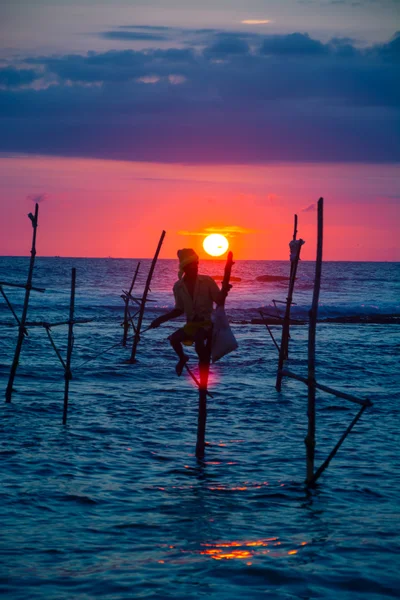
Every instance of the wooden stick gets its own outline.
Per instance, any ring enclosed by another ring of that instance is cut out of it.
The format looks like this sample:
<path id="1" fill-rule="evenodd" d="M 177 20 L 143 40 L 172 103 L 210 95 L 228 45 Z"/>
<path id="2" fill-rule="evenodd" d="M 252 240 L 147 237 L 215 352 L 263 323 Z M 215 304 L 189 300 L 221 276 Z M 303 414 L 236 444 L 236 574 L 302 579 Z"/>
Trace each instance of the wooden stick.
<path id="1" fill-rule="evenodd" d="M 207 360 L 203 363 L 199 363 L 200 373 L 199 398 L 198 421 L 196 452 L 196 457 L 203 460 L 205 452 L 205 436 L 207 412 L 207 392 L 211 354 L 211 335 L 210 337 L 210 341 L 207 342 Z"/>
<path id="2" fill-rule="evenodd" d="M 363 400 L 356 397 L 347 393 L 339 391 L 322 384 L 315 382 L 315 388 L 326 392 L 335 396 L 366 407 L 372 406 L 372 402 L 368 399 Z M 282 371 L 282 375 L 302 382 L 309 386 L 309 381 L 305 378 L 285 369 Z"/>
<path id="3" fill-rule="evenodd" d="M 71 322 L 73 325 L 80 324 L 84 324 L 95 321 L 95 318 L 87 319 L 79 318 L 77 319 L 73 319 L 72 321 L 68 320 L 60 322 L 53 323 L 49 323 L 44 321 L 28 322 L 26 322 L 26 326 L 34 327 L 33 326 L 48 328 L 53 328 L 59 326 L 65 325 L 69 325 Z"/>
<path id="4" fill-rule="evenodd" d="M 362 415 L 367 406 L 364 404 L 354 418 L 337 443 L 327 458 L 317 470 L 311 479 L 308 485 L 313 485 L 328 466 L 330 462 L 337 452 L 340 447 L 355 425 Z"/>
<path id="5" fill-rule="evenodd" d="M 314 475 L 315 437 L 315 400 L 316 396 L 315 365 L 316 331 L 317 319 L 322 267 L 323 237 L 323 198 L 318 199 L 318 219 L 317 242 L 317 249 L 315 275 L 313 295 L 311 308 L 309 312 L 308 360 L 308 408 L 307 412 L 308 418 L 308 428 L 307 435 L 305 439 L 306 449 L 306 481 L 308 484 L 312 482 Z"/>
<path id="6" fill-rule="evenodd" d="M 129 302 L 130 296 L 136 280 L 140 266 L 140 262 L 138 262 L 131 284 L 129 291 L 126 297 L 125 303 L 124 318 L 124 328 L 122 344 L 124 347 L 126 346 L 129 328 L 128 312 Z"/>
<path id="7" fill-rule="evenodd" d="M 281 390 L 282 376 L 281 374 L 284 362 L 288 357 L 288 350 L 290 334 L 290 317 L 291 307 L 293 303 L 293 295 L 298 263 L 300 258 L 301 244 L 299 243 L 296 254 L 295 260 L 290 262 L 290 275 L 288 295 L 286 302 L 286 306 L 282 329 L 281 344 L 279 354 L 278 369 L 276 383 L 276 389 L 279 393 Z M 297 221 L 298 223 L 297 215 L 295 215 L 294 224 L 293 240 L 296 240 L 297 232 Z"/>
<path id="8" fill-rule="evenodd" d="M 62 365 L 65 371 L 67 367 L 65 363 L 51 335 L 49 326 L 48 328 L 47 326 L 45 329 L 51 344 Z"/>
<path id="9" fill-rule="evenodd" d="M 157 261 L 166 232 L 163 230 L 151 265 L 147 279 L 144 291 L 141 302 L 140 310 L 138 318 L 138 322 L 134 338 L 131 356 L 128 362 L 134 364 L 136 361 L 135 357 L 140 338 L 140 332 L 145 308 L 147 297 L 150 287 L 151 281 L 153 274 Z"/>
<path id="10" fill-rule="evenodd" d="M 71 360 L 73 345 L 73 330 L 74 308 L 75 297 L 76 275 L 76 269 L 72 267 L 71 282 L 71 290 L 70 303 L 69 322 L 68 337 L 67 356 L 65 370 L 65 384 L 64 397 L 63 420 L 63 424 L 66 424 L 67 420 L 68 405 L 69 395 L 69 383 L 72 377 L 71 370 Z"/>
<path id="11" fill-rule="evenodd" d="M 272 340 L 276 347 L 279 353 L 280 351 L 280 349 L 267 322 L 265 320 L 264 315 L 260 309 L 259 311 L 258 311 L 261 316 L 268 331 L 270 335 Z"/>
<path id="12" fill-rule="evenodd" d="M 11 402 L 14 381 L 18 365 L 23 342 L 25 334 L 25 324 L 27 316 L 31 286 L 36 253 L 36 235 L 38 224 L 38 218 L 39 206 L 37 202 L 35 205 L 35 213 L 33 216 L 30 212 L 28 215 L 32 222 L 33 232 L 30 263 L 27 281 L 25 288 L 25 296 L 22 315 L 20 321 L 17 342 L 13 362 L 12 364 L 5 396 L 7 404 Z"/>
<path id="13" fill-rule="evenodd" d="M 43 293 L 45 292 L 45 288 L 38 288 L 31 285 L 27 283 L 28 284 L 17 284 L 9 282 L 4 281 L 0 281 L 0 285 L 19 288 L 28 289 L 32 291 L 35 291 Z M 33 227 L 35 227 L 34 224 Z M 36 216 L 36 211 L 35 214 Z"/>
<path id="14" fill-rule="evenodd" d="M 1 285 L 0 286 L 0 292 L 4 298 L 7 304 L 7 305 L 14 317 L 19 326 L 21 326 L 21 324 L 20 320 L 16 314 L 12 305 L 5 293 Z M 25 329 L 25 334 L 28 335 L 27 331 Z"/>

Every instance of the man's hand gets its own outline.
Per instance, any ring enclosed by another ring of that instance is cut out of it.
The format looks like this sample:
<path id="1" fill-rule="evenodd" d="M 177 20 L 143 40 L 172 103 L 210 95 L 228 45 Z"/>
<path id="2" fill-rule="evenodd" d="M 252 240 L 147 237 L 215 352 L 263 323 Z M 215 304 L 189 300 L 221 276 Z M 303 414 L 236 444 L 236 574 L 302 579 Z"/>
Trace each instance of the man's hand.
<path id="1" fill-rule="evenodd" d="M 157 328 L 163 323 L 162 317 L 158 317 L 152 321 L 149 327 L 150 329 Z"/>

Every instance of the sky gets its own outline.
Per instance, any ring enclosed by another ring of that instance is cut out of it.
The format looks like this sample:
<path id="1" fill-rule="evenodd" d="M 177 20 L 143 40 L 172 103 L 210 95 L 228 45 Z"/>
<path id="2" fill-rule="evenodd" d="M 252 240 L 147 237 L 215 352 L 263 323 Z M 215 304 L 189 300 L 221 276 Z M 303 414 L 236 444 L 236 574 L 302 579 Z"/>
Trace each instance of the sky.
<path id="1" fill-rule="evenodd" d="M 203 258 L 202 241 L 207 233 L 224 233 L 237 259 L 287 259 L 295 212 L 299 218 L 299 234 L 306 242 L 301 254 L 306 261 L 315 259 L 316 203 L 320 196 L 325 197 L 325 260 L 400 261 L 400 175 L 400 0 L 201 0 L 120 0 L 114 3 L 96 0 L 37 0 L 30 2 L 1 0 L 0 15 L 0 255 L 27 255 L 30 248 L 30 222 L 25 216 L 40 202 L 39 255 L 78 256 L 151 257 L 163 229 L 168 231 L 160 257 L 174 258 L 179 247 L 194 247 Z"/>

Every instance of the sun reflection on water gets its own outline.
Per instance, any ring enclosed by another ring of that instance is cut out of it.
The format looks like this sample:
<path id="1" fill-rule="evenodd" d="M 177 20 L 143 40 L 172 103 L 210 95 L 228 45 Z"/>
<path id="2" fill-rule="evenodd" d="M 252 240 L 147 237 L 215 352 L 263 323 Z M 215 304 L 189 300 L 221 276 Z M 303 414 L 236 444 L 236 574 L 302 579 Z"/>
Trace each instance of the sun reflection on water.
<path id="1" fill-rule="evenodd" d="M 208 556 L 215 560 L 247 559 L 256 557 L 260 555 L 270 554 L 271 557 L 280 557 L 290 555 L 296 555 L 299 549 L 282 550 L 275 550 L 276 546 L 281 546 L 282 542 L 276 537 L 270 537 L 256 540 L 240 541 L 227 541 L 211 543 L 205 543 L 201 544 L 203 548 L 200 552 L 201 555 Z M 304 547 L 308 542 L 301 542 L 298 546 Z M 272 548 L 268 548 L 270 545 Z"/>

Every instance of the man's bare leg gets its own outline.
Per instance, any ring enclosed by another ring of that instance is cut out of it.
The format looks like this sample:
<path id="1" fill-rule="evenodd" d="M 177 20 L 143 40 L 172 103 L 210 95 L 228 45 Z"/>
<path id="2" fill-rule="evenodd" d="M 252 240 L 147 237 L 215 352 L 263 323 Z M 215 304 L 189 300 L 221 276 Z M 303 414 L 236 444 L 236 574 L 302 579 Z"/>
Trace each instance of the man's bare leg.
<path id="1" fill-rule="evenodd" d="M 182 345 L 183 340 L 188 338 L 182 329 L 175 331 L 169 338 L 172 347 L 175 351 L 179 358 L 179 360 L 175 368 L 177 375 L 180 377 L 184 368 L 190 357 L 184 353 Z"/>

